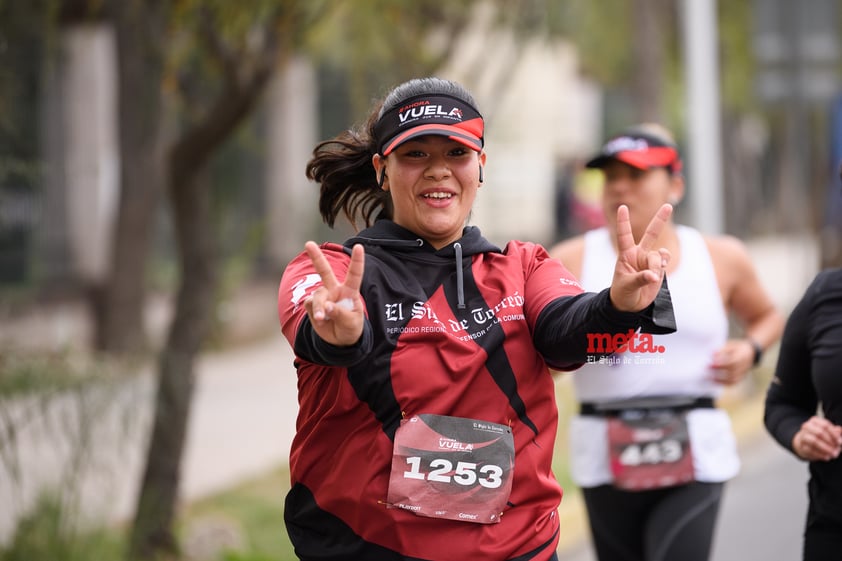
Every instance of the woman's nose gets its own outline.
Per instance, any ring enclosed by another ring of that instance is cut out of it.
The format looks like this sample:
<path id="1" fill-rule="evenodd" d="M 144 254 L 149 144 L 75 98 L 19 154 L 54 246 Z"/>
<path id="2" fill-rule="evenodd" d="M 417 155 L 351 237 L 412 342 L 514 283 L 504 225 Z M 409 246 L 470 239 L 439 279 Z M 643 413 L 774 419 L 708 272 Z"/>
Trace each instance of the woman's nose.
<path id="1" fill-rule="evenodd" d="M 446 162 L 443 158 L 433 158 L 430 162 L 425 171 L 425 176 L 437 180 L 450 176 L 450 169 Z"/>
<path id="2" fill-rule="evenodd" d="M 624 193 L 631 188 L 632 183 L 628 177 L 615 177 L 606 181 L 604 185 L 604 189 L 608 192 L 617 193 Z"/>

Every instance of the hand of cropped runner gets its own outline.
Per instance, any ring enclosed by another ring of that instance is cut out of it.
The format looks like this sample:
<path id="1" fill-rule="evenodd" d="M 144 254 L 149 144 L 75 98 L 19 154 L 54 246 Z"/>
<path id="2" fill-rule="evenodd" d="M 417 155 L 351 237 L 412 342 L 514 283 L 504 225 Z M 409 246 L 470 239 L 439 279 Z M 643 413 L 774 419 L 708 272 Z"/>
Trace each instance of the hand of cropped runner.
<path id="1" fill-rule="evenodd" d="M 622 204 L 617 211 L 617 240 L 618 256 L 610 292 L 611 303 L 620 311 L 641 311 L 653 302 L 660 289 L 665 270 L 670 258 L 669 252 L 663 248 L 655 250 L 654 246 L 660 234 L 672 213 L 672 205 L 664 204 L 649 223 L 639 243 L 635 244 L 629 216 L 629 208 Z"/>
<path id="2" fill-rule="evenodd" d="M 364 307 L 359 292 L 364 270 L 364 249 L 360 244 L 353 247 L 351 261 L 343 283 L 338 282 L 330 265 L 320 248 L 315 242 L 309 241 L 305 244 L 305 249 L 316 271 L 321 278 L 323 285 L 314 291 L 304 303 L 305 308 L 315 331 L 324 341 L 337 346 L 347 346 L 355 344 L 360 338 L 363 332 L 364 320 Z"/>
<path id="3" fill-rule="evenodd" d="M 810 461 L 828 461 L 837 458 L 842 450 L 842 427 L 834 424 L 822 417 L 814 416 L 802 424 L 800 429 L 793 438 L 792 445 L 794 452 L 803 459 Z"/>

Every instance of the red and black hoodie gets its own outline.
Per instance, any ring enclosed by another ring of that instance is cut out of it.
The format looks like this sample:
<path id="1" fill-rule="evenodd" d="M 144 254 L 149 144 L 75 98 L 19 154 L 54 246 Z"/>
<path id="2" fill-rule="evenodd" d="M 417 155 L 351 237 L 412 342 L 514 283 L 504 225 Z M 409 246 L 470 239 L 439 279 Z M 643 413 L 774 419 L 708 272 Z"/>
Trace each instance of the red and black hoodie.
<path id="1" fill-rule="evenodd" d="M 538 244 L 512 241 L 502 250 L 485 240 L 477 227 L 467 227 L 461 240 L 437 250 L 409 231 L 387 220 L 380 220 L 342 245 L 327 243 L 321 247 L 341 283 L 350 263 L 350 248 L 357 243 L 365 245 L 365 269 L 361 292 L 368 316 L 362 339 L 355 346 L 339 348 L 322 341 L 314 332 L 301 302 L 321 283 L 305 252 L 290 262 L 280 283 L 278 308 L 283 332 L 295 351 L 300 409 L 290 455 L 291 489 L 285 503 L 285 523 L 297 555 L 303 560 L 546 560 L 555 553 L 559 530 L 557 511 L 563 492 L 551 469 L 558 417 L 553 379 L 548 368 L 574 369 L 586 361 L 587 333 L 626 333 L 630 328 L 661 333 L 674 331 L 671 303 L 665 287 L 654 304 L 639 314 L 619 312 L 610 304 L 607 291 L 585 294 L 570 273 Z M 422 517 L 405 510 L 386 507 L 394 438 L 402 418 L 422 413 L 483 420 L 512 427 L 515 455 L 511 494 L 499 524 L 483 524 Z"/>

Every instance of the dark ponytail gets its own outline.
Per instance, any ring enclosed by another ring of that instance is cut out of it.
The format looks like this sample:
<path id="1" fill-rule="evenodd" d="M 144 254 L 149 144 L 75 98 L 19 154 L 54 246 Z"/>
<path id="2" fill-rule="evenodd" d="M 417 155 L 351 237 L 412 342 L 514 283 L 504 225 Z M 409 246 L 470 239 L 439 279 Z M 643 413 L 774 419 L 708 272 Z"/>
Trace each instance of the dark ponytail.
<path id="1" fill-rule="evenodd" d="M 343 132 L 333 139 L 321 142 L 314 148 L 313 155 L 306 168 L 306 177 L 320 184 L 319 211 L 323 220 L 328 226 L 333 227 L 340 214 L 344 215 L 355 228 L 359 219 L 367 226 L 371 225 L 379 209 L 391 205 L 389 194 L 379 188 L 373 165 L 371 161 L 375 151 L 372 129 L 378 113 L 374 111 L 364 129 L 354 129 Z"/>

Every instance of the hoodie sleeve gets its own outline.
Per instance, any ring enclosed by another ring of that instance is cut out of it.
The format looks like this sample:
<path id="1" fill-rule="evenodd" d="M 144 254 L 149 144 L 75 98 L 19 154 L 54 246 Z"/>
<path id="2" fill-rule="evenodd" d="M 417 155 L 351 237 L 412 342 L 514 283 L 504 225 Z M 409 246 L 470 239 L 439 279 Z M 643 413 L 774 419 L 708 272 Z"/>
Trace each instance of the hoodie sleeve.
<path id="1" fill-rule="evenodd" d="M 350 367 L 362 362 L 369 354 L 373 347 L 373 336 L 370 322 L 366 319 L 360 340 L 355 345 L 341 347 L 330 344 L 317 335 L 306 315 L 300 325 L 294 344 L 295 355 L 310 362 L 327 366 L 335 366 Z"/>
<path id="2" fill-rule="evenodd" d="M 565 296 L 558 298 L 546 306 L 539 315 L 533 337 L 536 348 L 551 367 L 561 370 L 575 370 L 586 362 L 588 355 L 599 356 L 606 353 L 588 352 L 588 334 L 621 334 L 639 330 L 644 333 L 663 334 L 673 333 L 676 329 L 671 300 L 665 279 L 654 303 L 640 312 L 621 312 L 610 303 L 609 288 L 597 293 L 584 293 L 574 296 Z"/>
<path id="3" fill-rule="evenodd" d="M 623 312 L 616 309 L 610 301 L 609 288 L 597 293 L 584 293 L 578 282 L 558 260 L 551 258 L 541 246 L 527 246 L 524 255 L 524 269 L 527 277 L 525 290 L 528 303 L 527 317 L 533 318 L 531 325 L 534 346 L 550 366 L 560 370 L 573 370 L 585 363 L 589 356 L 598 357 L 606 353 L 588 352 L 588 334 L 627 334 L 629 330 L 655 334 L 668 334 L 676 331 L 675 318 L 666 276 L 652 305 L 639 312 Z"/>

